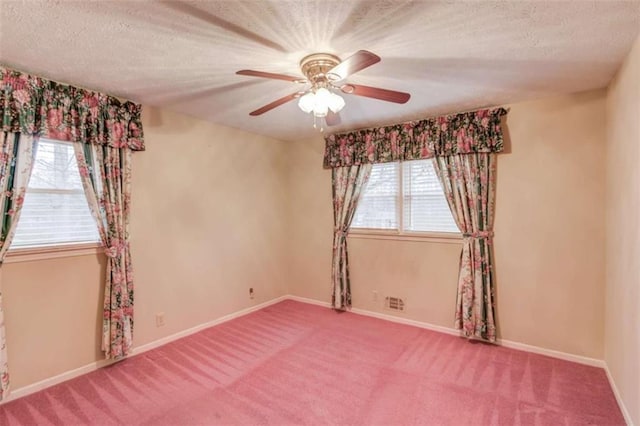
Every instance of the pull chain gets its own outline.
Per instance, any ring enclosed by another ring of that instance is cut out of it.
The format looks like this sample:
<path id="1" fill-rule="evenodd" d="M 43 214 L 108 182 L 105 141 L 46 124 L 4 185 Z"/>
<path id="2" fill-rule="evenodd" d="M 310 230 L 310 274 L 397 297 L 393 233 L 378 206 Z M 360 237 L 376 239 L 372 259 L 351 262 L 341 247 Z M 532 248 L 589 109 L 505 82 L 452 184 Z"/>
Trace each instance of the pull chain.
<path id="1" fill-rule="evenodd" d="M 317 118 L 315 114 L 311 114 L 313 115 L 313 127 L 314 129 L 318 129 L 317 120 Z M 324 132 L 324 128 L 323 124 L 320 124 L 320 128 L 319 129 L 322 134 Z"/>

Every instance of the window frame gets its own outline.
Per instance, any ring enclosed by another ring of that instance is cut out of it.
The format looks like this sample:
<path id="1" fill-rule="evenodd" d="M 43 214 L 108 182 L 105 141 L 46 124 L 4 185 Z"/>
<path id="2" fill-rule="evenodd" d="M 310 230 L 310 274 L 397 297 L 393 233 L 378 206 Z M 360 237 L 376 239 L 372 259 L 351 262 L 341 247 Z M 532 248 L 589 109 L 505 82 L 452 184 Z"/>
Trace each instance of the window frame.
<path id="1" fill-rule="evenodd" d="M 398 161 L 399 166 L 396 171 L 398 184 L 398 190 L 396 196 L 396 213 L 398 229 L 367 228 L 359 227 L 349 227 L 348 237 L 363 239 L 392 240 L 459 244 L 463 239 L 461 232 L 412 231 L 404 231 L 404 184 L 403 161 Z M 432 158 L 427 160 L 433 161 Z"/>
<path id="2" fill-rule="evenodd" d="M 9 248 L 2 263 L 15 263 L 56 258 L 80 256 L 91 255 L 95 255 L 103 252 L 103 243 L 100 241 L 88 241 L 86 242 L 63 242 L 52 244 L 45 244 L 36 246 Z M 52 189 L 51 191 L 35 188 L 32 191 L 44 193 L 56 192 L 61 193 L 75 193 L 78 191 L 63 189 Z M 61 144 L 72 145 L 73 142 L 60 140 L 49 138 L 42 138 L 48 141 Z"/>
<path id="3" fill-rule="evenodd" d="M 95 255 L 103 253 L 103 244 L 100 242 L 88 242 L 84 243 L 60 243 L 53 245 L 8 249 L 5 258 L 2 263 L 16 263 L 67 257 L 83 256 L 90 255 Z"/>

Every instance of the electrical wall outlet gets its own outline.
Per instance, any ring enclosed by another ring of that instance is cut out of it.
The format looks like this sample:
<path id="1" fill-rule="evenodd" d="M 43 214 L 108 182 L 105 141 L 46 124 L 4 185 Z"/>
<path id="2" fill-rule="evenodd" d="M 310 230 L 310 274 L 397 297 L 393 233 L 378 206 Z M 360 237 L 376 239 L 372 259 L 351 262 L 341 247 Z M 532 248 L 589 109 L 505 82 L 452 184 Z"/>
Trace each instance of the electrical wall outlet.
<path id="1" fill-rule="evenodd" d="M 372 300 L 374 301 L 378 301 L 378 291 L 372 291 Z"/>
<path id="2" fill-rule="evenodd" d="M 156 326 L 159 327 L 164 326 L 165 324 L 165 316 L 164 312 L 161 312 L 156 314 Z"/>
<path id="3" fill-rule="evenodd" d="M 249 295 L 250 299 L 254 299 L 254 290 L 253 288 L 249 288 Z"/>

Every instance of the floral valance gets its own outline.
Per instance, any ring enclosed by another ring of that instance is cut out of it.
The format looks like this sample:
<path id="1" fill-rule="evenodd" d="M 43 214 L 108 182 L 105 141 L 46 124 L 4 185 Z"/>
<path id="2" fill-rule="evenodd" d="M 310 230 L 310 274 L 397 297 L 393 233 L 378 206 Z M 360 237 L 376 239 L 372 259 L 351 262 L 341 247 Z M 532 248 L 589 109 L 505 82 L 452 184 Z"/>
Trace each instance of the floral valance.
<path id="1" fill-rule="evenodd" d="M 111 96 L 55 82 L 10 69 L 0 67 L 0 110 L 1 130 L 7 132 L 19 132 L 62 140 L 94 144 L 107 144 L 114 147 L 128 147 L 135 151 L 144 150 L 143 132 L 140 115 L 141 105 L 130 102 L 123 102 Z"/>
<path id="2" fill-rule="evenodd" d="M 499 152 L 503 150 L 503 137 L 500 118 L 508 113 L 504 108 L 496 108 L 407 122 L 389 126 L 359 130 L 330 135 L 325 138 L 324 168 L 332 168 L 370 163 L 379 163 L 423 159 L 432 157 L 480 152 Z"/>

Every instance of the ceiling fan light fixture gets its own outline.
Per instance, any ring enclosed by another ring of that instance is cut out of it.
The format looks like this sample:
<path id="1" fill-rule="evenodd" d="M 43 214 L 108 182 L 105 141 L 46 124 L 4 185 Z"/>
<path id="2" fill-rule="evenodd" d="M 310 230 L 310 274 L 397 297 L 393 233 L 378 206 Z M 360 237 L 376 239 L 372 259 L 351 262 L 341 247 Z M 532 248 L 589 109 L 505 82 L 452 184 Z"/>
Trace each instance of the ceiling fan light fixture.
<path id="1" fill-rule="evenodd" d="M 329 110 L 335 113 L 339 112 L 345 105 L 344 99 L 340 96 L 323 87 L 321 87 L 314 92 L 310 92 L 300 97 L 298 103 L 299 108 L 306 113 L 312 113 L 316 117 L 326 117 Z"/>

